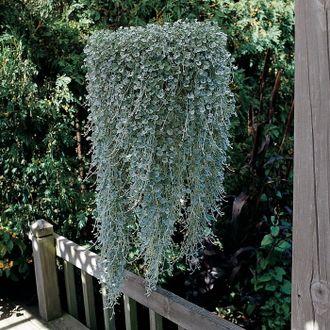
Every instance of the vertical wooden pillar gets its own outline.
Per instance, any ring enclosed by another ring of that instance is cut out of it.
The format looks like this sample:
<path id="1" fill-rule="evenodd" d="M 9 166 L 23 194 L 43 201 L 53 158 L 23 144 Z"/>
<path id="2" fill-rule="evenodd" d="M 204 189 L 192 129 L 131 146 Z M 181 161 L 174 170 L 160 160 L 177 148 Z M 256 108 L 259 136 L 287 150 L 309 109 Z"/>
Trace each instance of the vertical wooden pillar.
<path id="1" fill-rule="evenodd" d="M 61 308 L 59 292 L 56 263 L 55 247 L 53 233 L 53 226 L 49 223 L 43 220 L 38 220 L 31 226 L 32 242 L 34 262 L 39 308 L 40 315 L 46 322 L 60 317 L 62 313 Z"/>
<path id="2" fill-rule="evenodd" d="M 296 0 L 295 53 L 295 120 L 294 193 L 293 257 L 292 320 L 292 330 L 330 330 L 330 28 L 330 0 Z"/>

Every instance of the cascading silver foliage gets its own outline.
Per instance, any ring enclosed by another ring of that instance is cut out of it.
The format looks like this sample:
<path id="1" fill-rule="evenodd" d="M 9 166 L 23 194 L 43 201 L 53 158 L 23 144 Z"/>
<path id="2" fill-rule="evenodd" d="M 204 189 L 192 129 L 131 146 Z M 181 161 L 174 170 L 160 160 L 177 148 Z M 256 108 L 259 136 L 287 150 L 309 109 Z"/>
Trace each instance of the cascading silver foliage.
<path id="1" fill-rule="evenodd" d="M 130 249 L 134 247 L 139 250 L 144 263 L 147 292 L 154 289 L 165 262 L 170 264 L 174 261 L 167 257 L 177 247 L 173 240 L 173 235 L 178 227 L 183 235 L 179 256 L 186 256 L 189 262 L 195 258 L 197 249 L 210 227 L 210 222 L 214 219 L 223 191 L 224 166 L 226 159 L 226 151 L 229 145 L 228 134 L 231 116 L 234 112 L 233 96 L 229 88 L 232 74 L 232 59 L 226 48 L 226 37 L 217 25 L 210 22 L 178 21 L 172 24 L 157 25 L 152 23 L 144 27 L 121 28 L 116 31 L 98 31 L 92 35 L 85 49 L 88 85 L 89 119 L 92 132 L 92 163 L 97 173 L 97 218 L 98 242 L 104 262 L 103 273 L 107 291 L 108 306 L 112 307 L 119 296 Z"/>

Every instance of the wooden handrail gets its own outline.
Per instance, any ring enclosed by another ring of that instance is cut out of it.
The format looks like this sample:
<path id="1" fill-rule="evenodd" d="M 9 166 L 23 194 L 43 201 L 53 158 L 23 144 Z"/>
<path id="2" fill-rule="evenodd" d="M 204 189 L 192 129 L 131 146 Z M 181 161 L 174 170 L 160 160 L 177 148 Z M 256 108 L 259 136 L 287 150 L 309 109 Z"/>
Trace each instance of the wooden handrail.
<path id="1" fill-rule="evenodd" d="M 84 271 L 88 274 L 100 280 L 100 273 L 99 269 L 101 262 L 101 258 L 95 253 L 81 246 L 66 238 L 55 233 L 54 236 L 56 244 L 56 256 L 61 258 L 66 261 L 80 269 Z"/>
<path id="2" fill-rule="evenodd" d="M 180 329 L 198 330 L 202 329 L 215 330 L 238 330 L 242 328 L 230 322 L 220 318 L 200 307 L 162 288 L 158 288 L 148 296 L 146 295 L 144 279 L 126 270 L 122 291 L 125 296 L 130 298 L 150 309 L 155 313 L 160 315 L 177 324 Z M 57 257 L 61 258 L 66 262 L 73 265 L 82 271 L 82 274 L 94 277 L 101 281 L 100 268 L 102 261 L 101 257 L 85 248 L 60 235 L 53 234 L 53 238 L 55 242 L 55 252 Z M 153 321 L 155 329 L 158 322 Z M 151 319 L 155 319 L 155 315 L 151 314 Z"/>
<path id="3" fill-rule="evenodd" d="M 186 329 L 204 329 L 213 330 L 237 330 L 242 328 L 232 323 L 222 319 L 200 307 L 187 301 L 180 297 L 166 290 L 158 288 L 147 297 L 145 290 L 144 279 L 126 270 L 124 284 L 122 289 L 123 293 L 145 306 L 182 327 Z M 101 257 L 85 248 L 84 248 L 62 236 L 55 234 L 56 244 L 56 252 L 57 256 L 69 262 L 90 275 L 100 279 L 98 266 L 102 263 Z"/>

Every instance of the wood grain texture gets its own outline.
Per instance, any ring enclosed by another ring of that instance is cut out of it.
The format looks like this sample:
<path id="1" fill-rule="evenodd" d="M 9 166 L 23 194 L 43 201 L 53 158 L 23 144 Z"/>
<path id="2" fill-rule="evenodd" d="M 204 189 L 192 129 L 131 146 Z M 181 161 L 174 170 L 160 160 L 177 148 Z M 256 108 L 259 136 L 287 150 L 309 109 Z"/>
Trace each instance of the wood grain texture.
<path id="1" fill-rule="evenodd" d="M 128 330 L 138 330 L 137 308 L 137 302 L 132 299 L 128 296 L 124 294 L 123 298 L 124 302 L 125 325 L 125 329 Z"/>
<path id="2" fill-rule="evenodd" d="M 329 43 L 330 35 L 330 0 L 296 0 L 296 6 L 295 93 L 295 128 L 294 139 L 295 143 L 294 170 L 294 212 L 293 253 L 292 330 L 330 330 L 330 204 L 330 55 L 330 47 Z"/>
<path id="3" fill-rule="evenodd" d="M 53 226 L 43 220 L 39 220 L 33 224 L 31 232 L 32 232 L 32 243 L 34 263 L 39 309 L 40 316 L 46 321 L 54 320 L 62 315 L 60 299 L 55 256 L 55 243 L 53 235 Z"/>
<path id="4" fill-rule="evenodd" d="M 61 258 L 72 264 L 78 268 L 84 271 L 88 274 L 94 277 L 99 278 L 99 266 L 101 263 L 101 258 L 96 254 L 83 247 L 82 247 L 75 243 L 60 235 L 54 234 L 54 237 L 56 241 L 56 255 Z"/>
<path id="5" fill-rule="evenodd" d="M 96 312 L 95 307 L 94 287 L 93 284 L 93 277 L 84 271 L 82 269 L 81 274 L 81 276 L 83 293 L 84 307 L 85 311 L 86 323 L 87 327 L 92 330 L 96 330 L 97 328 Z"/>
<path id="6" fill-rule="evenodd" d="M 19 313 L 14 313 L 9 317 L 0 319 L 0 329 L 3 330 L 89 330 L 84 325 L 70 315 L 68 314 L 64 314 L 60 317 L 52 321 L 46 322 L 39 317 L 38 311 L 33 308 L 32 306 L 26 307 L 18 305 L 17 308 L 19 308 Z"/>
<path id="7" fill-rule="evenodd" d="M 154 310 L 149 309 L 149 316 L 150 330 L 163 330 L 163 324 L 162 317 L 158 314 L 153 311 Z"/>
<path id="8" fill-rule="evenodd" d="M 65 260 L 64 261 L 64 273 L 65 285 L 67 302 L 68 310 L 69 314 L 76 318 L 78 318 L 78 308 L 76 291 L 75 278 L 74 270 L 74 266 Z"/>
<path id="9" fill-rule="evenodd" d="M 147 296 L 145 292 L 144 280 L 140 277 L 130 272 L 126 272 L 126 276 L 122 290 L 124 294 L 128 295 L 136 301 L 175 323 L 185 329 L 194 330 L 206 329 L 211 330 L 237 330 L 242 328 L 232 323 L 222 319 L 200 307 L 191 303 L 184 299 L 166 290 L 159 288 Z"/>

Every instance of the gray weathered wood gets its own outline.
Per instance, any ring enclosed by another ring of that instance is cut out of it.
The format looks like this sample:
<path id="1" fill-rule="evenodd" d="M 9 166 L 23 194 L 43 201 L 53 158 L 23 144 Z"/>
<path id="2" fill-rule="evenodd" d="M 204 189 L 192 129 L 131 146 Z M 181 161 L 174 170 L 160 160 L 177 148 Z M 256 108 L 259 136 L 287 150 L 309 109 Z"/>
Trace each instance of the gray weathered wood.
<path id="1" fill-rule="evenodd" d="M 153 311 L 154 310 L 149 309 L 149 316 L 150 326 L 150 330 L 163 330 L 163 324 L 162 317 L 158 314 Z"/>
<path id="2" fill-rule="evenodd" d="M 78 308 L 77 301 L 76 288 L 75 281 L 74 266 L 65 260 L 64 261 L 64 271 L 65 285 L 67 301 L 68 309 L 69 314 L 76 318 L 78 318 Z"/>
<path id="3" fill-rule="evenodd" d="M 56 255 L 72 264 L 78 268 L 85 271 L 88 274 L 94 277 L 99 278 L 99 266 L 101 263 L 101 259 L 98 255 L 62 236 L 55 234 L 54 235 L 56 242 Z"/>
<path id="4" fill-rule="evenodd" d="M 126 330 L 136 330 L 138 329 L 137 312 L 137 306 L 136 301 L 135 301 L 126 295 L 124 294 L 123 296 L 124 304 L 125 322 Z"/>
<path id="5" fill-rule="evenodd" d="M 108 309 L 110 308 L 105 308 L 106 304 L 106 290 L 103 284 L 101 290 L 102 295 L 103 307 L 104 320 L 105 326 L 105 330 L 116 330 L 115 321 L 115 316 L 111 310 Z"/>
<path id="6" fill-rule="evenodd" d="M 85 311 L 86 323 L 87 327 L 93 330 L 97 330 L 97 324 L 95 306 L 94 288 L 93 283 L 93 277 L 88 274 L 84 271 L 82 269 L 81 274 L 83 293 L 84 307 Z"/>
<path id="7" fill-rule="evenodd" d="M 39 220 L 31 225 L 31 230 L 33 253 L 38 299 L 40 316 L 46 321 L 54 320 L 62 315 L 60 299 L 55 256 L 55 243 L 53 233 L 53 226 L 44 220 Z"/>
<path id="8" fill-rule="evenodd" d="M 5 318 L 0 318 L 0 329 L 3 330 L 89 330 L 84 325 L 70 315 L 68 314 L 64 314 L 60 317 L 55 319 L 56 320 L 46 322 L 40 318 L 38 311 L 32 306 L 26 307 L 18 305 L 16 307 L 17 312 L 11 313 L 11 315 Z"/>
<path id="9" fill-rule="evenodd" d="M 232 323 L 222 319 L 211 313 L 189 302 L 166 290 L 159 288 L 148 296 L 145 294 L 144 279 L 130 272 L 126 272 L 124 284 L 122 289 L 123 293 L 145 306 L 153 310 L 157 313 L 186 329 L 193 330 L 205 329 L 212 330 L 238 330 L 242 328 Z M 57 256 L 72 263 L 78 268 L 95 277 L 100 279 L 100 275 L 98 265 L 102 264 L 102 260 L 100 256 L 80 246 L 64 237 L 55 234 L 57 244 L 56 249 Z"/>
<path id="10" fill-rule="evenodd" d="M 193 330 L 207 329 L 210 330 L 237 330 L 242 328 L 232 323 L 222 319 L 200 307 L 191 303 L 176 295 L 166 290 L 159 288 L 148 296 L 145 294 L 144 281 L 143 279 L 129 272 L 126 272 L 126 277 L 122 291 L 125 294 L 129 296 L 141 304 L 153 310 L 157 313 L 186 329 Z"/>
<path id="11" fill-rule="evenodd" d="M 178 325 L 178 330 L 185 330 L 183 327 L 179 326 Z"/>
<path id="12" fill-rule="evenodd" d="M 296 0 L 296 6 L 295 93 L 294 178 L 294 209 L 293 242 L 292 330 L 325 330 L 330 329 L 330 197 L 330 33 L 330 0 Z"/>

